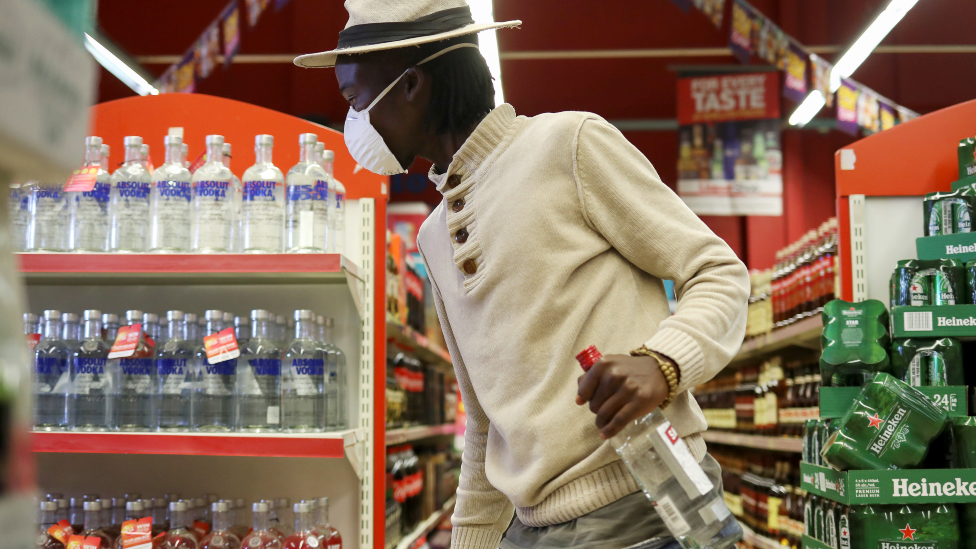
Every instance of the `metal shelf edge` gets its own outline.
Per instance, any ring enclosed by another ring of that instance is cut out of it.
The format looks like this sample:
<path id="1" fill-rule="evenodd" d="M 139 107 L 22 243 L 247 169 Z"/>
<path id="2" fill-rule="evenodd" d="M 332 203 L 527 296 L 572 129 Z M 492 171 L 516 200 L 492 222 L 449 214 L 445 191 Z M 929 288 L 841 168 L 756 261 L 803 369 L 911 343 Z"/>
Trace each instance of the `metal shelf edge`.
<path id="1" fill-rule="evenodd" d="M 785 452 L 802 453 L 802 440 L 790 438 L 740 434 L 714 431 L 706 431 L 701 434 L 706 442 L 752 448 Z"/>
<path id="2" fill-rule="evenodd" d="M 390 446 L 431 437 L 453 434 L 455 431 L 455 425 L 451 423 L 433 426 L 422 426 L 410 427 L 392 430 L 386 432 L 386 445 Z"/>
<path id="3" fill-rule="evenodd" d="M 822 328 L 822 321 L 819 315 L 796 322 L 783 328 L 778 329 L 744 342 L 735 356 L 731 359 L 730 364 L 776 351 L 791 345 L 804 344 L 811 344 L 818 341 Z"/>

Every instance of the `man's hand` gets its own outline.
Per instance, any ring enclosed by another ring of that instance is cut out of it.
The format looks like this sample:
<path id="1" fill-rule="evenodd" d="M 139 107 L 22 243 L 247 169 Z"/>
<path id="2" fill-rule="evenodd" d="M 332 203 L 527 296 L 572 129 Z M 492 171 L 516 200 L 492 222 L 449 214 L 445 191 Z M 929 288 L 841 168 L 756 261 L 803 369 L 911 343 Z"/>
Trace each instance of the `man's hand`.
<path id="1" fill-rule="evenodd" d="M 588 402 L 590 410 L 596 414 L 596 426 L 601 430 L 600 437 L 605 440 L 617 434 L 630 422 L 649 413 L 662 404 L 669 394 L 669 386 L 656 359 L 646 356 L 606 355 L 578 379 L 578 393 L 576 404 L 582 405 Z"/>

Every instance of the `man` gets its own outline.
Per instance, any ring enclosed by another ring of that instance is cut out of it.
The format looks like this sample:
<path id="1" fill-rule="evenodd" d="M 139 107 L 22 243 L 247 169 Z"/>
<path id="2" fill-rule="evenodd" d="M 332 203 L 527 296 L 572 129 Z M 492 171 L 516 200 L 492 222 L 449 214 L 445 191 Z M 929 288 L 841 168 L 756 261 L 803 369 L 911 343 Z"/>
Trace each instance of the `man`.
<path id="1" fill-rule="evenodd" d="M 659 548 L 674 541 L 608 441 L 627 423 L 661 406 L 713 482 L 720 484 L 720 467 L 707 453 L 700 432 L 706 429 L 704 417 L 687 390 L 715 376 L 738 350 L 743 336 L 749 287 L 746 269 L 726 244 L 706 227 L 660 179 L 648 160 L 613 127 L 595 114 L 572 112 L 521 117 L 507 104 L 495 107 L 489 70 L 476 47 L 478 30 L 517 26 L 521 21 L 476 25 L 464 0 L 346 0 L 350 18 L 336 50 L 298 57 L 295 64 L 307 67 L 335 67 L 340 90 L 351 106 L 346 122 L 345 141 L 357 163 L 379 174 L 403 173 L 418 155 L 433 162 L 429 177 L 445 197 L 419 231 L 418 244 L 431 278 L 437 311 L 455 369 L 468 416 L 452 543 L 454 549 L 481 549 L 522 547 Z M 592 343 L 608 355 L 583 376 L 573 356 Z M 662 279 L 673 279 L 680 305 L 670 317 Z"/>

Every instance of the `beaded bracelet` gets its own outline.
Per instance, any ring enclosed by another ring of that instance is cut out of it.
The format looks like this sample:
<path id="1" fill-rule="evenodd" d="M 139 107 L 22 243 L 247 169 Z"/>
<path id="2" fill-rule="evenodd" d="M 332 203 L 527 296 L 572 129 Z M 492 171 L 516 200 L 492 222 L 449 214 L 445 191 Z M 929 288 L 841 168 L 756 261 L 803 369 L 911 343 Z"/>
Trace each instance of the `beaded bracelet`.
<path id="1" fill-rule="evenodd" d="M 669 394 L 659 407 L 663 408 L 670 404 L 675 397 L 677 388 L 679 383 L 679 374 L 673 362 L 655 351 L 648 349 L 645 345 L 630 352 L 630 356 L 647 356 L 653 358 L 657 361 L 661 371 L 667 381 L 669 388 Z"/>

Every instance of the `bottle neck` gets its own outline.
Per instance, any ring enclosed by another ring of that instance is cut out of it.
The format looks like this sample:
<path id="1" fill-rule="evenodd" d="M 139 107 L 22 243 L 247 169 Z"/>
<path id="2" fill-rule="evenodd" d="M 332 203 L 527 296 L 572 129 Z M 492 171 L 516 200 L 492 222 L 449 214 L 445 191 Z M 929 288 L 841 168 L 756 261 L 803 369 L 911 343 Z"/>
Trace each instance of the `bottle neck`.
<path id="1" fill-rule="evenodd" d="M 102 339 L 102 330 L 101 321 L 96 319 L 85 320 L 84 333 L 84 338 L 87 340 L 93 339 L 100 340 Z"/>
<path id="2" fill-rule="evenodd" d="M 50 511 L 46 510 L 41 512 L 41 517 L 40 521 L 41 525 L 41 528 L 45 530 L 58 522 L 57 514 L 57 510 L 52 510 Z"/>
<path id="3" fill-rule="evenodd" d="M 170 145 L 166 147 L 165 156 L 165 163 L 169 164 L 172 163 L 180 163 L 182 166 L 182 145 Z"/>
<path id="4" fill-rule="evenodd" d="M 223 144 L 219 145 L 209 145 L 208 147 L 207 158 L 208 162 L 212 162 L 223 163 Z"/>
<path id="5" fill-rule="evenodd" d="M 320 503 L 318 510 L 319 514 L 319 524 L 325 526 L 329 526 L 330 523 L 329 518 L 329 504 L 325 503 L 324 505 Z"/>
<path id="6" fill-rule="evenodd" d="M 261 145 L 255 147 L 256 159 L 257 163 L 272 163 L 272 145 Z"/>
<path id="7" fill-rule="evenodd" d="M 142 161 L 141 152 L 141 146 L 131 146 L 125 148 L 125 163 L 139 163 Z"/>
<path id="8" fill-rule="evenodd" d="M 233 512 L 224 512 L 218 511 L 213 513 L 213 530 L 221 530 L 225 531 L 230 529 L 233 524 L 232 516 Z"/>
<path id="9" fill-rule="evenodd" d="M 60 321 L 53 319 L 45 319 L 44 324 L 43 339 L 57 339 L 61 337 L 60 325 Z"/>
<path id="10" fill-rule="evenodd" d="M 100 528 L 101 524 L 100 517 L 100 511 L 85 510 L 85 521 L 84 530 L 92 530 Z"/>
<path id="11" fill-rule="evenodd" d="M 300 162 L 313 162 L 316 156 L 316 143 L 307 143 L 301 145 L 300 150 Z"/>
<path id="12" fill-rule="evenodd" d="M 90 166 L 96 164 L 101 164 L 101 145 L 95 146 L 94 145 L 86 147 L 85 161 L 85 165 Z"/>
<path id="13" fill-rule="evenodd" d="M 295 532 L 305 532 L 313 529 L 314 526 L 311 512 L 300 512 L 295 514 Z"/>
<path id="14" fill-rule="evenodd" d="M 332 178 L 334 174 L 334 168 L 333 161 L 323 161 L 322 164 L 323 169 L 325 170 L 328 175 Z"/>
<path id="15" fill-rule="evenodd" d="M 73 323 L 69 322 L 62 322 L 62 339 L 67 340 L 75 340 L 74 336 Z"/>
<path id="16" fill-rule="evenodd" d="M 207 319 L 207 335 L 219 333 L 223 329 L 222 320 L 214 318 L 215 319 Z"/>
<path id="17" fill-rule="evenodd" d="M 271 339 L 269 331 L 269 322 L 265 319 L 252 319 L 251 332 L 251 338 Z"/>
<path id="18" fill-rule="evenodd" d="M 164 507 L 154 507 L 152 514 L 153 519 L 153 523 L 159 525 L 166 527 L 167 523 L 167 509 Z"/>
<path id="19" fill-rule="evenodd" d="M 180 320 L 170 320 L 168 324 L 168 339 L 173 340 L 182 340 L 184 336 L 183 334 L 184 328 L 184 321 Z"/>
<path id="20" fill-rule="evenodd" d="M 323 338 L 326 343 L 333 343 L 333 327 L 326 324 L 323 329 Z"/>
<path id="21" fill-rule="evenodd" d="M 314 324 L 311 320 L 306 320 L 296 320 L 294 332 L 296 339 L 312 339 L 313 336 L 312 331 Z"/>
<path id="22" fill-rule="evenodd" d="M 253 512 L 253 521 L 252 526 L 254 531 L 262 530 L 266 530 L 270 529 L 270 517 L 268 512 Z"/>
<path id="23" fill-rule="evenodd" d="M 170 524 L 170 529 L 187 529 L 189 525 L 189 513 L 186 511 L 171 511 Z"/>

